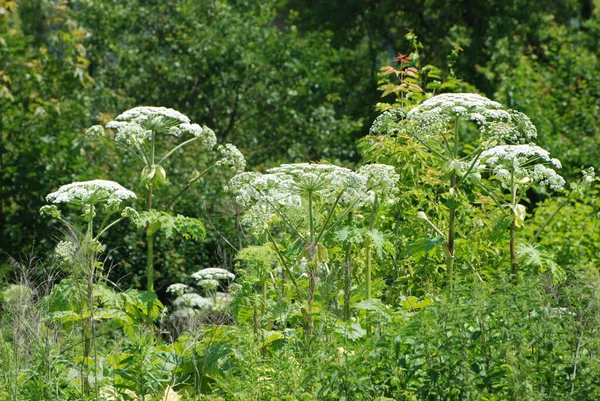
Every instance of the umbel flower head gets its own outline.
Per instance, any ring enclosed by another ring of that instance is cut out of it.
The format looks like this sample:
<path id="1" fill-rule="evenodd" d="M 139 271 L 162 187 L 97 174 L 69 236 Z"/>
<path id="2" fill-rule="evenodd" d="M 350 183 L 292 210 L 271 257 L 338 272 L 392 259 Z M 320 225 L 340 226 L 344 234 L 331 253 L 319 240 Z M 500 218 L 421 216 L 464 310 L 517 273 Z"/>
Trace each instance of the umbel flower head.
<path id="1" fill-rule="evenodd" d="M 208 127 L 190 123 L 190 119 L 183 114 L 173 109 L 162 107 L 156 107 L 142 106 L 130 109 L 119 115 L 112 121 L 107 124 L 106 128 L 116 130 L 115 141 L 126 145 L 135 147 L 142 146 L 144 142 L 152 139 L 152 133 L 170 135 L 177 137 L 183 134 L 189 134 L 199 139 L 204 149 L 211 149 L 215 146 L 217 141 L 214 132 Z M 94 126 L 86 131 L 86 136 L 92 140 L 102 136 L 104 132 L 101 126 Z"/>
<path id="2" fill-rule="evenodd" d="M 537 137 L 537 130 L 526 115 L 514 110 L 507 110 L 499 103 L 477 94 L 465 93 L 450 93 L 437 95 L 423 102 L 406 113 L 401 109 L 392 109 L 384 112 L 375 120 L 370 130 L 370 134 L 395 134 L 404 128 L 411 135 L 432 149 L 440 148 L 443 142 L 442 137 L 454 128 L 452 125 L 462 121 L 474 123 L 480 133 L 482 140 L 489 144 L 494 142 L 507 143 L 528 143 Z"/>
<path id="3" fill-rule="evenodd" d="M 505 110 L 501 104 L 477 94 L 465 93 L 457 93 L 453 94 L 443 94 L 432 97 L 409 111 L 406 117 L 409 122 L 409 132 L 419 139 L 424 140 L 428 137 L 445 133 L 449 124 L 458 120 L 463 121 L 473 121 L 479 128 L 484 140 L 499 140 L 503 142 L 522 143 L 531 142 L 537 135 L 537 131 L 527 116 L 522 113 L 512 110 Z"/>
<path id="4" fill-rule="evenodd" d="M 206 268 L 198 271 L 190 275 L 197 280 L 234 280 L 235 278 L 234 274 L 225 269 L 219 268 Z"/>
<path id="5" fill-rule="evenodd" d="M 98 203 L 117 204 L 122 200 L 135 199 L 136 195 L 131 191 L 123 187 L 119 184 L 113 181 L 105 180 L 90 180 L 92 181 L 76 182 L 61 186 L 58 190 L 47 195 L 46 200 L 51 203 L 75 203 L 94 204 Z"/>
<path id="6" fill-rule="evenodd" d="M 327 164 L 318 164 L 299 163 L 295 164 L 285 164 L 268 170 L 266 174 L 247 172 L 236 175 L 229 182 L 228 189 L 236 194 L 236 201 L 248 209 L 241 221 L 257 234 L 264 231 L 271 225 L 283 219 L 300 224 L 305 221 L 308 214 L 308 200 L 310 195 L 313 201 L 328 205 L 339 205 L 345 207 L 359 207 L 373 202 L 377 193 L 381 197 L 388 197 L 395 192 L 395 187 L 399 177 L 391 166 L 376 164 L 365 166 L 356 172 L 346 168 Z"/>
<path id="7" fill-rule="evenodd" d="M 504 188 L 510 188 L 512 182 L 522 186 L 529 186 L 535 183 L 546 185 L 553 189 L 562 189 L 565 183 L 564 178 L 557 174 L 554 168 L 558 169 L 562 168 L 559 159 L 551 158 L 549 152 L 542 148 L 532 144 L 526 145 L 500 145 L 485 151 L 481 155 L 479 170 L 489 170 L 495 177 L 499 179 Z"/>

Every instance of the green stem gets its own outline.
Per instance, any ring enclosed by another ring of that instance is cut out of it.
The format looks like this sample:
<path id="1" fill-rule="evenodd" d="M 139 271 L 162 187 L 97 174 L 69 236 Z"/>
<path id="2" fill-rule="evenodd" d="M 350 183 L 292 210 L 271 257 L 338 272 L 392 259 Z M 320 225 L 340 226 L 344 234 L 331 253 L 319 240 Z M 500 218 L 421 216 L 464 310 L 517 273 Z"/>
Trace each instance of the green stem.
<path id="1" fill-rule="evenodd" d="M 147 283 L 146 287 L 148 292 L 154 292 L 154 274 L 153 255 L 154 239 L 154 235 L 148 235 L 147 238 Z"/>
<path id="2" fill-rule="evenodd" d="M 123 147 L 128 150 L 135 156 L 143 163 L 145 164 L 149 163 L 149 161 L 145 152 L 143 152 L 141 157 L 135 150 L 135 149 L 126 144 L 122 142 L 119 142 L 111 138 L 104 136 L 106 139 L 117 144 L 119 146 Z"/>
<path id="3" fill-rule="evenodd" d="M 314 235 L 313 202 L 313 192 L 309 190 L 308 195 L 309 228 L 309 242 L 310 240 L 309 249 L 315 254 L 309 255 L 308 266 L 308 273 L 309 283 L 307 304 L 306 323 L 306 337 L 309 341 L 312 337 L 313 327 L 313 323 L 312 308 L 316 283 L 316 273 L 315 268 L 318 262 L 318 247 L 313 241 L 315 237 Z"/>
<path id="4" fill-rule="evenodd" d="M 196 177 L 192 179 L 190 179 L 186 185 L 171 199 L 167 205 L 164 210 L 167 211 L 171 208 L 174 204 L 190 187 L 207 173 L 216 167 L 216 163 L 206 169 L 200 174 Z"/>
<path id="5" fill-rule="evenodd" d="M 187 140 L 181 143 L 175 147 L 170 151 L 163 157 L 159 160 L 157 164 L 161 165 L 160 164 L 169 157 L 176 151 L 186 145 L 198 139 L 198 137 L 194 137 L 192 138 Z M 154 154 L 153 157 L 154 159 Z"/>
<path id="6" fill-rule="evenodd" d="M 544 223 L 536 232 L 533 239 L 531 240 L 530 244 L 532 245 L 536 242 L 539 237 L 539 236 L 543 231 L 549 224 L 558 214 L 563 207 L 568 203 L 571 197 L 574 192 L 575 191 L 571 190 L 565 199 L 559 206 Z"/>
<path id="7" fill-rule="evenodd" d="M 323 236 L 326 231 L 326 228 L 333 215 L 335 208 L 339 202 L 344 191 L 347 188 L 344 188 L 344 190 L 340 191 L 334 202 L 329 210 L 329 212 L 325 221 L 317 237 L 315 242 L 319 243 Z"/>
<path id="8" fill-rule="evenodd" d="M 308 196 L 308 203 L 309 223 L 309 230 L 310 228 L 309 237 L 309 241 L 311 245 L 313 245 L 314 231 L 313 209 L 313 206 L 312 191 L 309 191 Z"/>
<path id="9" fill-rule="evenodd" d="M 483 149 L 480 149 L 477 153 L 475 157 L 472 162 L 467 171 L 460 179 L 457 183 L 456 186 L 458 187 L 468 176 L 474 167 L 480 156 L 483 151 Z"/>
<path id="10" fill-rule="evenodd" d="M 290 278 L 294 287 L 296 292 L 299 299 L 302 299 L 302 295 L 299 287 L 284 257 L 278 247 L 271 233 L 267 230 L 266 232 L 268 237 L 270 241 L 273 245 L 276 252 L 286 272 Z"/>
<path id="11" fill-rule="evenodd" d="M 372 299 L 372 277 L 371 279 L 372 271 L 372 239 L 370 235 L 365 242 L 366 259 L 365 274 L 366 285 L 367 285 L 366 291 L 367 299 Z M 376 194 L 375 197 L 369 223 L 369 232 L 372 236 L 378 207 L 378 199 Z"/>
<path id="12" fill-rule="evenodd" d="M 517 264 L 516 241 L 516 217 L 515 213 L 516 209 L 516 187 L 514 177 L 514 168 L 511 172 L 511 208 L 513 213 L 512 218 L 512 223 L 510 229 L 510 254 L 511 274 L 516 280 L 518 267 Z"/>
<path id="13" fill-rule="evenodd" d="M 297 228 L 292 225 L 286 217 L 284 213 L 282 213 L 278 207 L 266 196 L 259 190 L 255 188 L 261 195 L 277 213 L 281 218 L 284 223 L 293 231 L 295 232 L 302 241 L 307 242 L 307 239 L 299 232 Z"/>
<path id="14" fill-rule="evenodd" d="M 146 266 L 147 281 L 146 288 L 148 292 L 154 292 L 154 267 L 153 258 L 154 238 L 154 234 L 148 234 L 148 230 L 150 226 L 149 223 L 146 228 L 147 236 L 147 268 Z M 146 211 L 150 211 L 152 208 L 152 200 L 153 190 L 152 183 L 149 183 L 146 195 Z M 152 134 L 151 147 L 151 156 L 150 165 L 153 166 L 155 161 L 155 140 L 156 134 L 153 130 Z"/>
<path id="15" fill-rule="evenodd" d="M 350 300 L 351 278 L 351 248 L 352 244 L 348 243 L 346 247 L 345 254 L 344 284 L 344 298 L 343 313 L 344 321 L 349 321 L 350 317 Z"/>
<path id="16" fill-rule="evenodd" d="M 267 284 L 266 279 L 262 284 L 262 309 L 261 311 L 263 316 L 266 312 L 267 296 Z"/>
<path id="17" fill-rule="evenodd" d="M 456 209 L 455 205 L 454 206 L 449 207 L 449 229 L 447 239 L 447 278 L 449 287 L 453 292 L 453 288 L 455 253 L 455 231 Z M 454 193 L 456 192 L 456 174 L 453 172 L 451 176 L 451 187 Z M 451 195 L 455 197 L 455 194 Z"/>
<path id="18" fill-rule="evenodd" d="M 94 239 L 98 240 L 103 233 L 107 231 L 112 227 L 124 219 L 124 217 L 121 217 L 119 218 L 108 225 L 99 232 Z"/>

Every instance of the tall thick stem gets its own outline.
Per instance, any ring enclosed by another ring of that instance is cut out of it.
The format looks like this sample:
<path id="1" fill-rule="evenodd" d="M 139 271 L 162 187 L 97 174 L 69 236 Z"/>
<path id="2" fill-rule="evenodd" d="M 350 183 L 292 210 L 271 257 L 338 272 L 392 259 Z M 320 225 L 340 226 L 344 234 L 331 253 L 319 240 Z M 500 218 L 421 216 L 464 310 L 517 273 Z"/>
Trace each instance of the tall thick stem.
<path id="1" fill-rule="evenodd" d="M 82 320 L 83 340 L 83 361 L 84 367 L 83 372 L 87 372 L 87 368 L 93 348 L 94 328 L 94 312 L 93 289 L 95 270 L 95 252 L 92 244 L 94 240 L 93 231 L 93 227 L 94 205 L 90 204 L 88 225 L 85 236 L 86 262 L 85 270 L 86 278 L 86 298 L 89 317 Z M 83 377 L 82 387 L 84 396 L 89 394 L 90 386 L 87 373 Z"/>
<path id="2" fill-rule="evenodd" d="M 447 242 L 447 278 L 448 284 L 451 290 L 453 290 L 454 272 L 455 252 L 455 235 L 456 213 L 456 207 L 453 200 L 449 209 L 449 224 Z M 457 190 L 456 187 L 456 177 L 455 173 L 452 173 L 451 180 L 451 188 L 453 193 L 452 196 L 455 196 Z"/>
<path id="3" fill-rule="evenodd" d="M 317 244 L 313 242 L 315 233 L 314 230 L 314 223 L 312 191 L 309 191 L 308 196 L 309 225 L 310 229 L 309 236 L 309 244 L 307 249 L 309 250 L 308 257 L 308 276 L 309 282 L 306 319 L 306 337 L 309 341 L 312 337 L 313 325 L 312 309 L 316 282 L 316 265 L 318 262 L 318 248 Z"/>
<path id="4" fill-rule="evenodd" d="M 148 235 L 147 238 L 147 281 L 146 288 L 147 286 L 147 291 L 152 292 L 154 291 L 154 272 L 153 255 L 154 239 L 154 235 Z"/>
<path id="5" fill-rule="evenodd" d="M 514 169 L 511 173 L 511 208 L 513 212 L 512 219 L 512 223 L 510 229 L 510 256 L 511 270 L 511 274 L 515 280 L 517 275 L 518 269 L 517 263 L 516 242 L 516 208 L 517 204 L 516 197 L 516 190 L 514 175 Z"/>
<path id="6" fill-rule="evenodd" d="M 345 253 L 344 286 L 344 293 L 343 316 L 345 322 L 349 321 L 350 317 L 350 300 L 351 278 L 351 248 L 352 244 L 348 243 L 346 247 Z"/>
<path id="7" fill-rule="evenodd" d="M 146 287 L 147 291 L 152 292 L 154 291 L 154 268 L 153 259 L 154 237 L 154 233 L 149 234 L 149 224 L 146 228 L 147 232 L 147 278 L 147 282 Z M 152 183 L 149 183 L 146 195 L 146 211 L 150 211 L 152 208 L 152 200 L 153 190 Z M 155 162 L 155 141 L 156 133 L 152 131 L 151 152 L 151 166 L 153 166 Z"/>
<path id="8" fill-rule="evenodd" d="M 146 228 L 147 234 L 147 263 L 146 270 L 147 280 L 146 287 L 147 291 L 152 292 L 154 291 L 154 266 L 153 259 L 154 237 L 154 233 L 148 235 L 149 229 L 149 224 Z M 147 190 L 146 203 L 146 209 L 147 211 L 151 210 L 152 206 L 152 187 L 151 183 Z"/>
<path id="9" fill-rule="evenodd" d="M 366 293 L 367 299 L 371 299 L 372 297 L 372 238 L 368 237 L 365 242 L 366 258 L 365 274 L 366 286 Z M 371 213 L 369 225 L 369 233 L 372 235 L 374 227 L 378 206 L 378 199 L 376 194 L 373 205 Z"/>
<path id="10" fill-rule="evenodd" d="M 516 242 L 516 224 L 514 218 L 510 228 L 510 247 L 511 269 L 511 275 L 516 278 L 518 271 L 517 261 Z"/>

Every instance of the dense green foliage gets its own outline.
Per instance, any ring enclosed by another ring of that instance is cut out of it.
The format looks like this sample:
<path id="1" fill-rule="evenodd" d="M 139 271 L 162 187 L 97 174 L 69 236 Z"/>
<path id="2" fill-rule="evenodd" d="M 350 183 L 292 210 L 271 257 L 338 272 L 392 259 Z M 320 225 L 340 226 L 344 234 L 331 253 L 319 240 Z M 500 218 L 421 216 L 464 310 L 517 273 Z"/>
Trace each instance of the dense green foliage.
<path id="1" fill-rule="evenodd" d="M 592 0 L 549 2 L 487 0 L 470 5 L 442 0 L 411 3 L 393 1 L 85 0 L 0 0 L 0 367 L 0 400 L 37 400 L 595 400 L 600 398 L 599 208 L 598 183 L 600 92 L 600 3 Z"/>

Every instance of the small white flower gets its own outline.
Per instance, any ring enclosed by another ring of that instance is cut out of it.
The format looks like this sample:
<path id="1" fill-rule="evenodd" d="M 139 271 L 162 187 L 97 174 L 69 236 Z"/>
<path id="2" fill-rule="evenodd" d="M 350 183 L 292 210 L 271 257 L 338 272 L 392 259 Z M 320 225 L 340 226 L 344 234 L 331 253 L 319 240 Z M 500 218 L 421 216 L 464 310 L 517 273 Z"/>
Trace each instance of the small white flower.
<path id="1" fill-rule="evenodd" d="M 208 150 L 212 150 L 217 143 L 217 139 L 215 134 L 213 130 L 206 126 L 202 126 L 202 132 L 197 135 L 201 143 L 201 147 L 204 149 Z"/>
<path id="2" fill-rule="evenodd" d="M 185 123 L 181 124 L 179 128 L 180 128 L 182 132 L 191 134 L 196 137 L 200 137 L 203 132 L 203 128 L 198 124 L 194 124 Z"/>
<path id="3" fill-rule="evenodd" d="M 399 122 L 406 118 L 406 112 L 401 108 L 394 108 L 384 112 L 375 119 L 370 128 L 369 133 L 372 135 L 389 135 L 397 133 L 399 130 Z"/>

